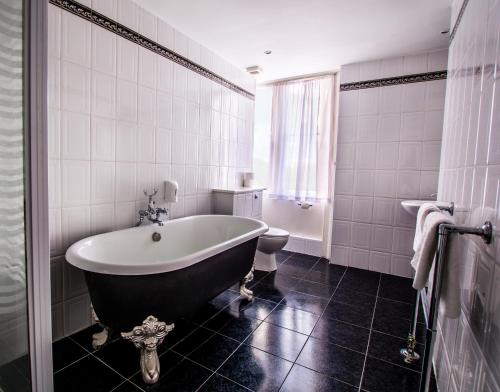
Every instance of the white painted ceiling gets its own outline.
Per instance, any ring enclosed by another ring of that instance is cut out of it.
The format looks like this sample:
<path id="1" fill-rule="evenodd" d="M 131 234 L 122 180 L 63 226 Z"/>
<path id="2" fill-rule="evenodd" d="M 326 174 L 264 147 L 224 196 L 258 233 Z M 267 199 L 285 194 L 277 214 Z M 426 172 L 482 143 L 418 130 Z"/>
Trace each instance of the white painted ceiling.
<path id="1" fill-rule="evenodd" d="M 246 0 L 135 0 L 140 4 L 163 19 L 182 32 L 242 69 L 254 65 L 260 65 L 265 71 L 258 80 L 265 81 L 338 69 L 342 64 L 416 53 L 446 47 L 449 36 L 440 32 L 449 29 L 450 9 L 451 0 Z M 272 54 L 265 55 L 264 50 L 272 50 Z"/>

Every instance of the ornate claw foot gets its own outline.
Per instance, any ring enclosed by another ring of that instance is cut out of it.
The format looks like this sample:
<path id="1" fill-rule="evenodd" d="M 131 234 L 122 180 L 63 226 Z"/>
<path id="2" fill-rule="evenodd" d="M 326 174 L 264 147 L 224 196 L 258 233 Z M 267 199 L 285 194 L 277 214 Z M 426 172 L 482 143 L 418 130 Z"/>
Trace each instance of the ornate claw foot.
<path id="1" fill-rule="evenodd" d="M 100 349 L 106 342 L 108 340 L 109 334 L 109 329 L 104 325 L 99 322 L 99 319 L 96 314 L 92 305 L 91 306 L 92 315 L 94 320 L 94 321 L 98 323 L 103 329 L 101 332 L 98 332 L 92 335 L 92 347 L 96 350 Z"/>
<path id="2" fill-rule="evenodd" d="M 420 359 L 420 355 L 415 351 L 416 345 L 416 340 L 415 335 L 410 333 L 407 340 L 407 347 L 400 350 L 400 352 L 404 359 L 404 362 L 410 364 L 415 362 L 419 360 Z"/>
<path id="3" fill-rule="evenodd" d="M 165 322 L 161 322 L 156 318 L 152 316 L 148 316 L 143 322 L 142 326 L 134 327 L 131 332 L 122 332 L 121 335 L 124 339 L 129 340 L 134 344 L 136 348 L 139 348 L 141 353 L 140 364 L 144 382 L 147 384 L 153 384 L 158 381 L 160 372 L 160 364 L 157 352 L 158 345 L 161 344 L 165 336 L 174 329 L 174 324 L 167 325 Z"/>
<path id="4" fill-rule="evenodd" d="M 248 274 L 242 279 L 240 281 L 240 295 L 247 300 L 250 301 L 253 299 L 253 291 L 252 291 L 245 287 L 246 284 L 252 281 L 254 277 L 253 273 L 254 269 L 253 265 L 252 268 Z"/>
<path id="5" fill-rule="evenodd" d="M 104 329 L 100 332 L 96 333 L 92 335 L 92 347 L 96 350 L 100 349 L 106 342 L 108 340 L 109 332 L 107 328 L 101 325 Z"/>

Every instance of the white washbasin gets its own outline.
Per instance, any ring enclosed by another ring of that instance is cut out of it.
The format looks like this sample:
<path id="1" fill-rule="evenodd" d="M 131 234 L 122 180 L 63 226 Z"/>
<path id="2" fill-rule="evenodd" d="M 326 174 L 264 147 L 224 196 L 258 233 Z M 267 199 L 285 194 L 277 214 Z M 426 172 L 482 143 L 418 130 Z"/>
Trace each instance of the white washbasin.
<path id="1" fill-rule="evenodd" d="M 435 204 L 439 207 L 445 209 L 449 209 L 452 204 L 453 203 L 445 202 L 440 202 L 432 200 L 403 200 L 401 203 L 402 207 L 409 213 L 414 216 L 416 216 L 421 205 L 428 202 L 431 202 Z"/>

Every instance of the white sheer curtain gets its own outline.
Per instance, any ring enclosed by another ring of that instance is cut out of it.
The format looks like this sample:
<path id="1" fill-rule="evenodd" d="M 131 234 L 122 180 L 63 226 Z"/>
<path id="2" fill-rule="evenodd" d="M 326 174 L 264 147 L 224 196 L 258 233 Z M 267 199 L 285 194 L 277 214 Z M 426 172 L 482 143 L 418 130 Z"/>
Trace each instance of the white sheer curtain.
<path id="1" fill-rule="evenodd" d="M 332 153 L 333 107 L 333 94 L 335 82 L 334 76 L 323 77 L 291 81 L 279 83 L 273 86 L 271 131 L 270 166 L 268 196 L 272 198 L 313 202 L 328 201 L 331 176 Z"/>

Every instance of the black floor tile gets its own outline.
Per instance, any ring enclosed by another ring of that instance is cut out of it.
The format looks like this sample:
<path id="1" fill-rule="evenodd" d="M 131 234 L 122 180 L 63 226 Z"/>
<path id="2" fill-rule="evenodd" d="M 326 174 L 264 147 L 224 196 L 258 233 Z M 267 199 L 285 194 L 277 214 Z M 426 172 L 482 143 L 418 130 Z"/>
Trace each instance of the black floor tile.
<path id="1" fill-rule="evenodd" d="M 270 301 L 277 303 L 281 301 L 285 296 L 288 293 L 289 289 L 282 287 L 277 287 L 263 283 L 258 283 L 250 288 L 253 292 L 254 296 L 258 297 L 265 300 Z"/>
<path id="2" fill-rule="evenodd" d="M 30 380 L 15 366 L 13 362 L 10 362 L 1 366 L 0 367 L 0 391 L 7 392 L 26 392 L 31 391 Z"/>
<path id="3" fill-rule="evenodd" d="M 138 374 L 131 380 L 138 386 L 146 391 L 164 391 L 195 392 L 212 374 L 212 372 L 197 364 L 187 359 L 184 359 L 166 373 L 164 373 L 162 367 L 159 381 L 155 384 L 150 386 L 146 385 L 142 379 L 142 374 Z"/>
<path id="4" fill-rule="evenodd" d="M 209 303 L 204 304 L 197 312 L 188 316 L 188 320 L 194 323 L 198 324 L 202 324 L 222 310 L 227 304 L 223 306 L 220 306 Z"/>
<path id="5" fill-rule="evenodd" d="M 310 312 L 320 316 L 328 304 L 329 300 L 322 298 L 298 292 L 294 291 L 290 291 L 287 295 L 284 300 L 281 304 L 282 304 L 298 309 Z"/>
<path id="6" fill-rule="evenodd" d="M 252 346 L 290 361 L 295 361 L 307 340 L 308 336 L 269 323 L 263 322 L 244 343 Z"/>
<path id="7" fill-rule="evenodd" d="M 286 379 L 280 391 L 285 392 L 303 392 L 307 391 L 316 392 L 357 392 L 358 389 L 354 387 L 334 379 L 330 377 L 299 365 L 295 364 Z"/>
<path id="8" fill-rule="evenodd" d="M 360 382 L 364 363 L 365 355 L 313 338 L 309 338 L 296 363 L 330 376 L 354 386 L 358 386 Z"/>
<path id="9" fill-rule="evenodd" d="M 382 315 L 381 313 L 377 313 L 378 304 L 375 311 L 375 315 L 372 328 L 377 331 L 405 339 L 407 338 L 411 325 L 411 320 L 402 318 L 394 315 Z M 423 343 L 425 340 L 425 324 L 417 324 L 416 335 L 417 341 Z"/>
<path id="10" fill-rule="evenodd" d="M 368 357 L 366 362 L 362 385 L 362 389 L 371 392 L 414 392 L 418 391 L 420 373 L 369 357 Z"/>
<path id="11" fill-rule="evenodd" d="M 269 274 L 269 271 L 254 270 L 253 274 L 253 278 L 252 282 L 256 283 L 260 281 L 264 278 Z"/>
<path id="12" fill-rule="evenodd" d="M 95 351 L 92 345 L 92 335 L 99 332 L 102 332 L 103 328 L 98 324 L 93 324 L 93 325 L 70 336 L 75 341 L 81 346 L 91 353 Z M 105 344 L 108 344 L 121 338 L 119 332 L 111 331 Z"/>
<path id="13" fill-rule="evenodd" d="M 199 392 L 245 392 L 250 390 L 242 386 L 237 384 L 230 380 L 218 374 L 214 374 L 202 387 Z"/>
<path id="14" fill-rule="evenodd" d="M 283 305 L 278 305 L 269 315 L 264 321 L 283 327 L 305 334 L 310 334 L 319 318 L 319 316 L 309 312 Z"/>
<path id="15" fill-rule="evenodd" d="M 232 314 L 236 314 L 241 317 L 254 318 L 254 319 L 263 320 L 270 314 L 275 307 L 276 307 L 277 303 L 259 298 L 255 298 L 250 302 L 243 300 L 240 302 L 237 301 L 233 303 L 228 311 L 235 312 Z"/>
<path id="16" fill-rule="evenodd" d="M 329 299 L 332 295 L 335 290 L 336 285 L 326 285 L 314 282 L 302 280 L 295 286 L 294 291 L 301 292 L 307 294 L 312 295 L 323 298 Z"/>
<path id="17" fill-rule="evenodd" d="M 257 328 L 261 321 L 253 318 L 242 315 L 236 315 L 223 311 L 207 322 L 204 327 L 208 328 L 226 336 L 241 342 L 244 340 Z"/>
<path id="18" fill-rule="evenodd" d="M 407 320 L 411 320 L 414 312 L 414 305 L 408 303 L 381 298 L 379 297 L 377 301 L 376 315 L 383 318 L 385 317 L 389 318 L 393 317 Z M 422 308 L 420 308 L 418 322 L 424 323 L 425 321 Z"/>
<path id="19" fill-rule="evenodd" d="M 333 319 L 356 325 L 362 327 L 366 328 L 370 328 L 371 326 L 373 311 L 368 311 L 362 307 L 359 307 L 343 303 L 337 302 L 328 304 L 323 315 L 329 319 Z"/>
<path id="20" fill-rule="evenodd" d="M 361 383 L 361 389 L 367 392 L 388 391 L 408 392 L 418 390 L 420 364 L 407 366 L 398 352 L 405 345 L 412 314 L 415 293 L 411 286 L 411 280 L 374 272 L 334 265 L 316 257 L 288 252 L 278 252 L 279 270 L 274 272 L 255 271 L 254 280 L 250 285 L 256 294 L 252 302 L 240 298 L 238 284 L 220 294 L 188 318 L 178 321 L 159 348 L 161 371 L 159 383 L 147 386 L 143 381 L 139 363 L 140 353 L 130 342 L 122 340 L 117 332 L 112 333 L 108 342 L 97 352 L 92 347 L 92 334 L 102 329 L 95 325 L 53 345 L 56 391 L 109 391 L 124 392 L 141 390 L 150 391 L 278 391 L 330 391 L 355 392 Z M 7 372 L 15 375 L 25 373 L 29 376 L 29 360 Z M 417 341 L 423 342 L 425 327 L 421 322 L 417 331 Z M 0 388 L 10 392 L 5 386 L 6 374 L 0 367 Z M 423 351 L 423 345 L 418 345 L 417 352 Z M 14 391 L 28 390 L 20 387 Z"/>
<path id="21" fill-rule="evenodd" d="M 27 354 L 18 358 L 12 362 L 11 362 L 18 372 L 20 372 L 24 377 L 28 379 L 31 377 L 30 366 L 30 358 L 28 354 Z"/>
<path id="22" fill-rule="evenodd" d="M 226 360 L 239 345 L 239 342 L 219 334 L 215 334 L 191 353 L 187 356 L 194 361 L 214 371 Z"/>
<path id="23" fill-rule="evenodd" d="M 284 262 L 278 266 L 278 272 L 281 274 L 285 274 L 294 277 L 299 278 L 303 278 L 309 271 L 314 265 L 319 258 L 311 256 L 304 255 L 294 254 Z"/>
<path id="24" fill-rule="evenodd" d="M 53 371 L 55 372 L 88 355 L 88 352 L 81 347 L 70 338 L 67 337 L 56 342 L 52 344 L 53 360 Z"/>
<path id="25" fill-rule="evenodd" d="M 279 289 L 290 290 L 294 289 L 294 287 L 301 281 L 298 279 L 288 275 L 275 272 L 270 272 L 266 277 L 261 280 L 261 282 Z"/>
<path id="26" fill-rule="evenodd" d="M 382 274 L 381 277 L 379 295 L 381 297 L 409 303 L 414 303 L 416 296 L 417 291 L 412 288 L 412 279 L 391 275 L 386 274 Z"/>
<path id="27" fill-rule="evenodd" d="M 344 323 L 340 321 L 327 319 L 328 318 L 321 318 L 318 322 L 311 335 L 315 338 L 363 353 L 365 353 L 367 349 L 370 332 L 370 330 L 368 329 L 353 325 Z"/>
<path id="28" fill-rule="evenodd" d="M 172 347 L 185 338 L 198 328 L 198 326 L 192 322 L 188 320 L 183 319 L 176 322 L 174 328 L 164 339 L 163 343 L 158 348 L 158 352 L 161 353 L 165 352 L 168 349 Z"/>
<path id="29" fill-rule="evenodd" d="M 422 365 L 422 360 L 416 362 L 411 364 L 405 363 L 400 353 L 400 349 L 406 347 L 406 340 L 377 332 L 378 331 L 372 331 L 368 352 L 368 355 L 385 361 L 417 371 L 421 371 Z M 421 344 L 418 344 L 416 348 L 416 352 L 422 355 L 425 347 Z"/>
<path id="30" fill-rule="evenodd" d="M 372 271 L 363 270 L 349 267 L 343 277 L 340 283 L 339 288 L 340 290 L 345 289 L 350 289 L 356 291 L 360 291 L 368 294 L 375 295 L 377 294 L 379 283 L 380 277 L 380 273 Z"/>
<path id="31" fill-rule="evenodd" d="M 178 343 L 172 347 L 172 350 L 182 355 L 187 356 L 210 338 L 214 335 L 214 332 L 210 330 L 203 327 L 199 327 L 201 328 L 196 329 L 193 333 L 189 335 L 183 340 Z"/>
<path id="32" fill-rule="evenodd" d="M 287 262 L 304 263 L 304 265 L 308 265 L 312 268 L 320 258 L 320 257 L 316 256 L 298 253 L 295 253 L 291 255 L 291 256 L 287 261 Z"/>
<path id="33" fill-rule="evenodd" d="M 229 290 L 226 290 L 210 301 L 208 302 L 213 305 L 217 308 L 221 309 L 228 305 L 232 302 L 239 298 L 239 294 Z"/>
<path id="34" fill-rule="evenodd" d="M 327 284 L 336 286 L 339 282 L 344 274 L 346 267 L 330 264 L 328 260 L 324 259 L 320 259 L 313 267 L 305 276 L 305 280 L 314 281 L 318 283 Z"/>
<path id="35" fill-rule="evenodd" d="M 218 372 L 241 385 L 255 391 L 278 391 L 289 371 L 292 366 L 292 363 L 271 354 L 247 345 L 242 345 L 229 359 L 221 368 Z"/>
<path id="36" fill-rule="evenodd" d="M 282 251 L 278 251 L 274 254 L 276 254 L 276 259 L 278 263 L 281 263 L 293 255 L 293 252 L 286 251 L 284 250 L 280 250 Z"/>
<path id="37" fill-rule="evenodd" d="M 132 342 L 121 339 L 105 346 L 94 354 L 96 356 L 118 372 L 126 378 L 128 378 L 135 374 L 140 368 L 140 350 L 136 348 Z"/>
<path id="38" fill-rule="evenodd" d="M 54 392 L 65 392 L 69 391 L 76 392 L 86 392 L 90 391 L 97 392 L 108 392 L 126 380 L 107 366 L 91 355 L 89 355 L 76 363 L 54 374 Z"/>
<path id="39" fill-rule="evenodd" d="M 366 293 L 345 288 L 338 288 L 335 292 L 332 298 L 332 303 L 342 303 L 347 304 L 354 307 L 358 310 L 368 313 L 372 312 L 374 308 L 376 300 L 375 296 L 367 294 Z"/>
<path id="40" fill-rule="evenodd" d="M 131 382 L 127 381 L 126 381 L 120 385 L 116 388 L 111 391 L 113 392 L 138 392 L 142 391 L 142 390 Z"/>

